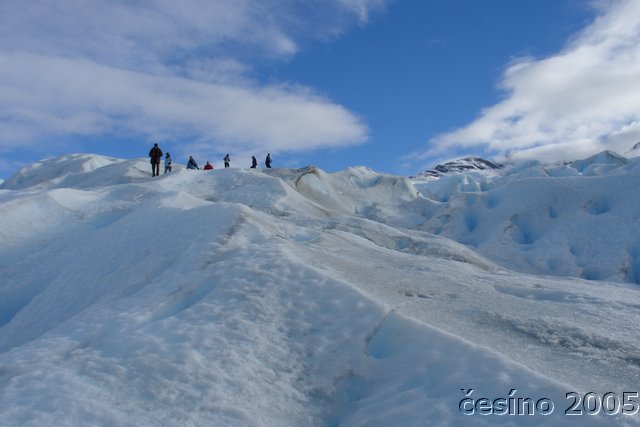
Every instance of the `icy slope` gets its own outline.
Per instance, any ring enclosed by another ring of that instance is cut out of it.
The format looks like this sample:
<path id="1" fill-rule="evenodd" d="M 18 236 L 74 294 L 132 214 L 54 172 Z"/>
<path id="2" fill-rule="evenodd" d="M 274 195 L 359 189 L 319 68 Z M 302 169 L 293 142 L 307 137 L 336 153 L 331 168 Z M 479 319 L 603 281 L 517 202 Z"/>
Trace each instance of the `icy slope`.
<path id="1" fill-rule="evenodd" d="M 0 426 L 131 426 L 276 426 L 567 425 L 635 425 L 632 415 L 565 417 L 567 391 L 633 391 L 640 381 L 637 287 L 614 283 L 532 277 L 506 271 L 462 244 L 410 228 L 423 223 L 424 213 L 441 205 L 420 196 L 408 180 L 356 167 L 333 175 L 312 167 L 296 170 L 253 170 L 179 171 L 153 180 L 144 169 L 145 160 L 116 161 L 82 171 L 76 168 L 76 156 L 41 163 L 42 175 L 30 175 L 28 186 L 25 169 L 6 182 L 0 198 Z M 461 389 L 474 389 L 472 398 L 506 398 L 511 389 L 517 389 L 516 397 L 547 398 L 556 404 L 555 412 L 546 416 L 461 415 L 458 403 L 466 396 Z"/>
<path id="2" fill-rule="evenodd" d="M 420 229 L 448 237 L 471 247 L 499 264 L 521 272 L 640 283 L 640 230 L 637 226 L 640 214 L 640 159 L 630 160 L 611 152 L 604 152 L 589 158 L 563 165 L 548 166 L 537 162 L 527 162 L 511 168 L 500 176 L 492 177 L 476 174 L 462 174 L 444 177 L 429 184 L 416 184 L 424 196 L 438 203 L 425 211 L 425 220 Z"/>
<path id="3" fill-rule="evenodd" d="M 78 187 L 84 181 L 89 180 L 88 185 L 104 185 L 109 183 L 98 180 L 91 182 L 91 177 L 96 176 L 96 171 L 105 166 L 121 166 L 124 162 L 123 160 L 90 154 L 73 154 L 57 158 L 44 160 L 25 167 L 2 184 L 3 188 L 14 189 L 31 188 L 70 187 Z M 106 176 L 120 180 L 124 180 L 129 173 L 113 173 L 112 169 Z M 141 171 L 133 176 L 142 177 L 143 173 Z M 129 168 L 135 165 L 127 163 Z"/>

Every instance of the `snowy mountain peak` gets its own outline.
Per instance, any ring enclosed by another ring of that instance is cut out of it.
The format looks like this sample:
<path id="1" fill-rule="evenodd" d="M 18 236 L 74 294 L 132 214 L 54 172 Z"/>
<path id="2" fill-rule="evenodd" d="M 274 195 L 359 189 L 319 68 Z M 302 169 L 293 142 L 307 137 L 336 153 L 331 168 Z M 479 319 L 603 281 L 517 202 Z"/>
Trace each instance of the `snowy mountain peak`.
<path id="1" fill-rule="evenodd" d="M 439 178 L 446 175 L 462 173 L 472 171 L 490 171 L 503 168 L 504 166 L 479 157 L 467 157 L 465 158 L 437 165 L 432 169 L 426 170 L 411 178 L 418 179 L 427 180 L 427 181 Z"/>

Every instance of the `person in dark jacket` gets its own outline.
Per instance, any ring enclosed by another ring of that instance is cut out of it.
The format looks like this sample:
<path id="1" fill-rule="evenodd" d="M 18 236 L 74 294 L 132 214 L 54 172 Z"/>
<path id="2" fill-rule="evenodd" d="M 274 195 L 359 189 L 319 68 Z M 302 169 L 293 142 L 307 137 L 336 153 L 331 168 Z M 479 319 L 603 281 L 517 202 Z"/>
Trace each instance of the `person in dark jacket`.
<path id="1" fill-rule="evenodd" d="M 153 147 L 149 153 L 150 161 L 152 168 L 152 178 L 159 175 L 160 164 L 162 159 L 163 153 L 161 149 L 159 148 L 156 142 Z"/>
<path id="2" fill-rule="evenodd" d="M 171 172 L 172 170 L 172 159 L 169 152 L 167 152 L 165 156 L 165 166 L 164 173 Z"/>
<path id="3" fill-rule="evenodd" d="M 252 164 L 250 168 L 256 168 L 257 166 L 257 161 L 255 157 L 256 156 L 252 156 Z"/>
<path id="4" fill-rule="evenodd" d="M 196 162 L 191 155 L 187 164 L 187 169 L 190 169 L 195 170 L 195 169 L 199 170 L 199 168 Z"/>
<path id="5" fill-rule="evenodd" d="M 265 164 L 266 168 L 271 168 L 271 165 L 272 161 L 270 153 L 269 152 L 265 160 Z"/>
<path id="6" fill-rule="evenodd" d="M 224 166 L 225 168 L 229 168 L 230 166 L 230 155 L 228 154 L 227 153 L 223 160 L 224 162 Z"/>
<path id="7" fill-rule="evenodd" d="M 211 165 L 209 161 L 207 161 L 205 167 L 204 165 L 203 170 L 212 170 L 214 169 L 213 165 Z"/>

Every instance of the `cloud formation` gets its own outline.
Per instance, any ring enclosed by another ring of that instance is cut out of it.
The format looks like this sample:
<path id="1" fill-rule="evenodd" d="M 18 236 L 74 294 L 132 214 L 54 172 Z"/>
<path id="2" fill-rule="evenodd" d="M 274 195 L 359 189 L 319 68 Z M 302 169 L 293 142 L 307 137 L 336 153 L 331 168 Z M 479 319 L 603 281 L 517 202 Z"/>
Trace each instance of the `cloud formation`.
<path id="1" fill-rule="evenodd" d="M 572 39 L 562 51 L 555 55 L 543 59 L 521 58 L 512 62 L 505 72 L 499 86 L 505 97 L 497 104 L 483 110 L 476 120 L 464 127 L 438 136 L 429 142 L 429 148 L 421 158 L 442 158 L 447 152 L 486 153 L 518 159 L 535 157 L 550 160 L 574 159 L 605 149 L 611 149 L 624 153 L 636 142 L 640 140 L 640 30 L 640 3 L 636 0 L 617 0 L 598 3 L 600 14 L 590 25 Z"/>
<path id="2" fill-rule="evenodd" d="M 368 128 L 358 116 L 309 88 L 288 83 L 260 84 L 251 77 L 253 58 L 273 60 L 295 55 L 302 40 L 333 38 L 354 22 L 366 23 L 370 13 L 383 7 L 386 0 L 336 0 L 300 2 L 293 0 L 145 0 L 136 2 L 91 0 L 56 2 L 45 0 L 5 0 L 0 5 L 0 152 L 37 145 L 46 138 L 115 134 L 139 136 L 144 139 L 184 138 L 201 147 L 214 143 L 223 149 L 302 150 L 359 143 L 367 140 Z"/>

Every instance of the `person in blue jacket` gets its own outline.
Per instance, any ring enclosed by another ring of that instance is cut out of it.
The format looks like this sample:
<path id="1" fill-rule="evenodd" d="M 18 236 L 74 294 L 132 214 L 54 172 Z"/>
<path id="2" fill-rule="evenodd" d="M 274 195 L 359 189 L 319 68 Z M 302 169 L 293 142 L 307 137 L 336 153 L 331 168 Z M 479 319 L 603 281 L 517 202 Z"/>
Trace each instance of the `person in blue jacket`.
<path id="1" fill-rule="evenodd" d="M 198 164 L 196 162 L 191 155 L 187 164 L 187 169 L 190 169 L 195 170 L 195 169 L 199 170 Z"/>

